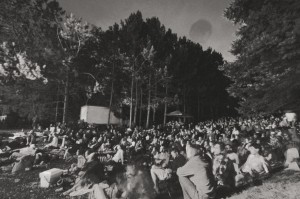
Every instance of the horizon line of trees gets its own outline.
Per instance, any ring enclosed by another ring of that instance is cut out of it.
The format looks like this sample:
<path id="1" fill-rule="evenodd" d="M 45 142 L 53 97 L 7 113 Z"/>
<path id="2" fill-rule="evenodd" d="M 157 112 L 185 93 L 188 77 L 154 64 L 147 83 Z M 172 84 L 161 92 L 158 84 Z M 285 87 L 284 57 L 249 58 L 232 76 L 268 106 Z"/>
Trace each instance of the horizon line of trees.
<path id="1" fill-rule="evenodd" d="M 165 28 L 156 17 L 143 19 L 141 11 L 134 12 L 126 19 L 112 25 L 105 31 L 98 27 L 83 22 L 72 14 L 66 14 L 57 1 L 47 0 L 34 0 L 16 1 L 5 0 L 1 3 L 1 44 L 0 81 L 2 85 L 0 89 L 2 113 L 13 111 L 26 118 L 55 122 L 60 121 L 64 122 L 78 120 L 80 107 L 86 105 L 106 106 L 118 116 L 129 121 L 129 125 L 141 125 L 147 127 L 155 123 L 166 123 L 166 113 L 176 110 L 181 110 L 185 115 L 189 114 L 198 120 L 202 119 L 213 118 L 235 113 L 234 109 L 236 101 L 226 93 L 226 89 L 231 81 L 218 69 L 224 62 L 222 55 L 211 49 L 203 50 L 201 45 L 192 42 L 184 37 L 179 37 L 170 30 Z M 108 125 L 110 120 L 108 115 Z"/>
<path id="2" fill-rule="evenodd" d="M 129 121 L 129 125 L 140 125 L 148 127 L 152 124 L 166 122 L 166 113 L 180 109 L 183 114 L 193 116 L 194 120 L 214 119 L 224 116 L 233 116 L 238 114 L 249 115 L 274 112 L 299 101 L 299 24 L 296 19 L 299 15 L 299 4 L 296 0 L 275 1 L 267 0 L 254 4 L 249 1 L 234 0 L 225 11 L 225 16 L 240 27 L 237 33 L 240 37 L 233 43 L 232 52 L 238 59 L 232 63 L 225 62 L 221 54 L 210 48 L 204 50 L 201 45 L 193 42 L 184 37 L 179 37 L 164 25 L 155 17 L 144 19 L 140 11 L 133 13 L 127 18 L 118 23 L 113 24 L 106 30 L 84 22 L 72 14 L 66 14 L 57 1 L 51 0 L 1 0 L 0 5 L 0 107 L 1 113 L 16 112 L 21 116 L 31 120 L 33 118 L 41 121 L 62 122 L 79 120 L 80 107 L 84 105 L 106 106 L 117 116 Z"/>

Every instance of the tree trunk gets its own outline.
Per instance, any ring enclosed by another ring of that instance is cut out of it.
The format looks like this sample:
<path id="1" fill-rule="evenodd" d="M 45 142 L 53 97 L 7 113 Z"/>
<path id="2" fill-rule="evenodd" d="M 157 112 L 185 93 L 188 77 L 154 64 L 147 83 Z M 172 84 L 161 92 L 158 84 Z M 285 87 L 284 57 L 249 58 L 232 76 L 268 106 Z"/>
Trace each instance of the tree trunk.
<path id="1" fill-rule="evenodd" d="M 133 109 L 132 111 L 133 107 L 133 97 L 134 83 L 134 65 L 133 63 L 132 69 L 132 73 L 131 88 L 131 94 L 130 109 L 130 115 L 129 126 L 131 129 L 132 125 L 132 117 Z"/>
<path id="2" fill-rule="evenodd" d="M 149 126 L 150 113 L 151 109 L 151 75 L 149 75 L 148 90 L 148 98 L 147 113 L 146 128 L 150 127 Z"/>
<path id="3" fill-rule="evenodd" d="M 164 112 L 164 127 L 166 123 L 167 108 L 167 102 L 168 90 L 168 86 L 166 83 L 166 90 L 165 97 Z"/>
<path id="4" fill-rule="evenodd" d="M 186 88 L 184 84 L 184 100 L 183 98 L 184 102 L 183 113 L 184 116 L 186 113 Z M 186 123 L 186 117 L 184 117 L 184 123 Z"/>
<path id="5" fill-rule="evenodd" d="M 153 106 L 153 123 L 155 123 L 155 118 L 156 120 L 155 116 L 156 118 L 156 108 L 157 107 Z M 155 91 L 154 98 L 155 96 L 155 101 L 157 101 L 157 84 L 155 81 L 155 89 L 154 93 Z"/>
<path id="6" fill-rule="evenodd" d="M 69 90 L 69 70 L 67 65 L 67 70 L 66 79 L 64 91 L 64 101 L 63 116 L 63 121 L 62 121 L 64 125 L 67 121 L 67 117 L 68 113 L 67 114 L 68 106 Z"/>
<path id="7" fill-rule="evenodd" d="M 140 99 L 140 106 L 139 121 L 139 125 L 142 126 L 142 108 L 143 104 L 142 100 L 143 96 L 142 87 L 140 87 L 140 94 L 141 92 Z"/>
<path id="8" fill-rule="evenodd" d="M 108 116 L 108 123 L 106 124 L 110 125 L 111 110 L 113 97 L 114 91 L 114 74 L 115 64 L 113 63 L 112 78 L 111 90 L 110 95 L 109 109 Z"/>
<path id="9" fill-rule="evenodd" d="M 136 93 L 136 98 L 135 96 L 136 99 L 134 113 L 134 122 L 133 122 L 135 126 L 137 123 L 137 115 L 138 101 L 138 82 L 136 79 L 136 90 L 135 88 L 136 92 L 135 95 Z"/>
<path id="10" fill-rule="evenodd" d="M 55 123 L 57 123 L 58 119 L 58 113 L 59 99 L 59 85 L 58 83 L 57 93 L 56 102 L 55 117 Z"/>

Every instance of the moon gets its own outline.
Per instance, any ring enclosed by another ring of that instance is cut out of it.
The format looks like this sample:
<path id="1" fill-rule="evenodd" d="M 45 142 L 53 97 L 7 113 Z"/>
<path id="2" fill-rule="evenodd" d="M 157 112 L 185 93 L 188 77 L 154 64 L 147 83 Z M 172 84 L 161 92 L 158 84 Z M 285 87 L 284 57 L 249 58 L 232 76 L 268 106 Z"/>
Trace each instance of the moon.
<path id="1" fill-rule="evenodd" d="M 192 25 L 189 32 L 190 39 L 196 42 L 198 42 L 202 44 L 206 43 L 206 42 L 210 37 L 212 33 L 212 26 L 210 22 L 204 19 L 199 19 L 199 20 L 192 24 Z"/>

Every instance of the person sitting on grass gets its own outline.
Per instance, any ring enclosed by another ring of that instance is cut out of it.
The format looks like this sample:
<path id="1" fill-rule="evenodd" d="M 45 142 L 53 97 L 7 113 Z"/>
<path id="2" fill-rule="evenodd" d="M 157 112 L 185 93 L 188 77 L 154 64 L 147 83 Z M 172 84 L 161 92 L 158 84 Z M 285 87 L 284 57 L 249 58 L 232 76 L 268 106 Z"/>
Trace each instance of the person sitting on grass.
<path id="1" fill-rule="evenodd" d="M 117 151 L 115 155 L 113 156 L 112 160 L 117 163 L 121 163 L 123 166 L 124 162 L 124 152 L 120 145 L 117 145 L 116 147 Z"/>
<path id="2" fill-rule="evenodd" d="M 157 193 L 159 193 L 158 182 L 158 180 L 162 180 L 160 181 L 166 180 L 171 178 L 172 169 L 168 168 L 169 164 L 170 156 L 168 152 L 166 151 L 164 146 L 161 146 L 160 151 L 161 152 L 154 155 L 155 162 L 152 166 L 150 171 L 152 179 L 154 184 L 154 188 Z"/>
<path id="3" fill-rule="evenodd" d="M 251 144 L 249 148 L 250 154 L 247 159 L 246 163 L 242 166 L 241 171 L 247 173 L 249 173 L 252 177 L 256 177 L 263 173 L 268 174 L 269 172 L 268 165 L 264 157 L 259 154 L 261 147 L 258 145 L 254 143 L 255 144 Z"/>
<path id="4" fill-rule="evenodd" d="M 27 140 L 27 144 L 26 145 L 28 146 L 32 144 L 36 144 L 36 134 L 34 130 L 32 130 L 28 132 L 28 135 L 26 139 Z"/>
<path id="5" fill-rule="evenodd" d="M 58 148 L 58 135 L 55 133 L 54 132 L 52 142 L 46 145 L 45 144 L 45 148 L 53 148 L 51 149 L 55 148 Z"/>
<path id="6" fill-rule="evenodd" d="M 211 164 L 204 159 L 200 155 L 200 150 L 194 145 L 187 143 L 186 147 L 186 151 L 188 162 L 183 166 L 177 169 L 177 173 L 182 190 L 184 199 L 215 198 L 215 184 L 214 177 L 212 171 Z"/>
<path id="7" fill-rule="evenodd" d="M 213 162 L 213 173 L 217 182 L 218 187 L 222 187 L 226 188 L 231 189 L 235 186 L 235 180 L 236 170 L 238 170 L 238 168 L 237 167 L 235 171 L 234 162 L 234 161 L 230 159 L 231 158 L 227 156 L 225 149 L 225 147 L 223 143 L 218 143 L 214 145 L 213 150 L 214 155 Z M 235 159 L 237 156 L 236 154 Z"/>

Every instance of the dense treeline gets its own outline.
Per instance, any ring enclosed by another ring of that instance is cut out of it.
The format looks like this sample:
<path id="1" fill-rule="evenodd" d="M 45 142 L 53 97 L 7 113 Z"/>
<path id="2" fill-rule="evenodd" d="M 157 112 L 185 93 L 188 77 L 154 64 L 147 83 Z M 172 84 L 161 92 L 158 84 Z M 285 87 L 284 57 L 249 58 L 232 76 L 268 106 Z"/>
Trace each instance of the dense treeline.
<path id="1" fill-rule="evenodd" d="M 232 95 L 240 99 L 240 113 L 245 115 L 268 114 L 281 110 L 290 109 L 295 111 L 299 111 L 300 99 L 300 20 L 300 1 L 296 0 L 263 0 L 259 1 L 247 0 L 234 0 L 225 12 L 225 16 L 240 27 L 237 32 L 237 40 L 233 43 L 231 52 L 238 58 L 235 62 L 225 65 L 224 70 L 234 83 L 230 86 L 229 91 Z"/>
<path id="2" fill-rule="evenodd" d="M 226 89 L 232 82 L 218 68 L 225 63 L 221 54 L 211 49 L 204 50 L 200 44 L 193 43 L 184 37 L 180 38 L 170 30 L 160 23 L 159 18 L 144 19 L 139 11 L 130 15 L 127 19 L 113 25 L 104 31 L 99 27 L 84 23 L 73 15 L 66 15 L 56 1 L 41 0 L 29 1 L 13 1 L 3 0 L 1 4 L 1 41 L 0 79 L 1 85 L 1 111 L 6 114 L 10 110 L 17 111 L 21 116 L 49 121 L 73 121 L 79 118 L 80 107 L 85 104 L 107 106 L 118 115 L 134 124 L 148 126 L 154 123 L 162 123 L 166 112 L 181 110 L 184 114 L 193 116 L 194 120 L 215 118 L 235 114 L 236 100 L 227 94 Z M 10 18 L 16 17 L 14 24 L 8 23 Z M 40 16 L 39 20 L 35 20 L 36 16 Z M 29 13 L 28 17 L 21 17 Z M 26 26 L 25 30 L 21 29 Z"/>

